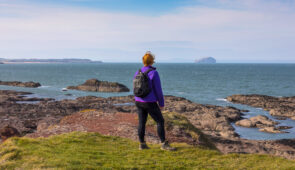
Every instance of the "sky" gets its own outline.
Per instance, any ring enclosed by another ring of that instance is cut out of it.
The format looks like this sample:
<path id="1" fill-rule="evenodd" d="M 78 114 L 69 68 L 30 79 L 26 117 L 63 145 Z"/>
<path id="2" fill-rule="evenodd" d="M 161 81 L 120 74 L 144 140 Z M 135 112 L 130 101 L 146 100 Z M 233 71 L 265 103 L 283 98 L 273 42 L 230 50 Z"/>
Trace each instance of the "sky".
<path id="1" fill-rule="evenodd" d="M 41 58 L 45 59 L 66 58 L 85 58 L 95 60 L 101 60 L 105 62 L 141 62 L 141 58 L 146 51 L 152 51 L 156 57 L 156 62 L 192 62 L 197 59 L 209 56 L 216 58 L 218 62 L 295 62 L 295 0 L 159 0 L 39 0 L 0 0 L 0 58 L 16 59 L 21 58 Z"/>

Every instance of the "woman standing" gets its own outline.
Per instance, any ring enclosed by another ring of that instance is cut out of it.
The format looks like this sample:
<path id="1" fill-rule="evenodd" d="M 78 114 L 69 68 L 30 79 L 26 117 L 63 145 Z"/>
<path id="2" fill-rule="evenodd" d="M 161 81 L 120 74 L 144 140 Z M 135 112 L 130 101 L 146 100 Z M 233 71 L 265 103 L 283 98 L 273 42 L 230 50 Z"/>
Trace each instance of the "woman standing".
<path id="1" fill-rule="evenodd" d="M 142 61 L 144 66 L 140 70 L 135 73 L 134 80 L 137 79 L 139 74 L 146 75 L 147 79 L 148 87 L 149 88 L 148 93 L 141 97 L 137 97 L 136 92 L 135 92 L 135 103 L 138 110 L 138 120 L 139 118 L 138 134 L 140 143 L 139 148 L 140 150 L 145 149 L 149 149 L 144 139 L 145 133 L 145 127 L 147 120 L 148 113 L 157 124 L 157 132 L 162 144 L 161 147 L 162 150 L 175 150 L 175 148 L 171 147 L 166 139 L 165 141 L 165 136 L 164 119 L 161 112 L 164 108 L 164 99 L 159 75 L 155 67 L 151 66 L 154 64 L 155 56 L 149 52 L 148 52 L 143 56 Z M 142 83 L 142 78 L 140 81 L 136 81 Z"/>

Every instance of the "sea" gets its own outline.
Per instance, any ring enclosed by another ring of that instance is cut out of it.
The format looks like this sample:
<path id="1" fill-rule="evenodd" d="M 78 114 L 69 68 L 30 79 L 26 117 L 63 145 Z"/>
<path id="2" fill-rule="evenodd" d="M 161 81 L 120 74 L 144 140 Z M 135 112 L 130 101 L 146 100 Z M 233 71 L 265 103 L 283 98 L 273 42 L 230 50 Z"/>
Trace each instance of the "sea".
<path id="1" fill-rule="evenodd" d="M 228 96 L 235 94 L 261 94 L 279 97 L 284 96 L 295 96 L 295 64 L 222 64 L 224 63 L 212 64 L 178 63 L 156 63 L 154 66 L 156 67 L 161 79 L 162 87 L 164 94 L 184 97 L 194 102 L 202 104 L 209 104 L 223 106 L 232 106 L 241 109 L 245 109 L 249 110 L 244 117 L 247 118 L 258 115 L 265 115 L 275 120 L 269 113 L 261 108 L 256 108 L 245 105 L 231 103 L 224 99 Z M 56 64 L 48 63 L 28 63 L 24 64 L 4 64 L 0 65 L 0 81 L 32 81 L 41 83 L 42 86 L 38 88 L 28 88 L 5 86 L 0 86 L 0 90 L 8 90 L 25 91 L 35 93 L 29 97 L 36 97 L 53 98 L 57 100 L 70 99 L 74 99 L 80 96 L 99 96 L 103 97 L 132 95 L 132 90 L 130 92 L 116 93 L 86 92 L 73 90 L 63 91 L 61 90 L 71 85 L 78 85 L 83 83 L 88 79 L 94 78 L 105 81 L 118 82 L 123 84 L 132 89 L 132 80 L 135 73 L 138 69 L 142 67 L 142 63 L 60 63 Z M 295 128 L 284 130 L 289 133 L 279 134 L 275 134 L 259 132 L 257 128 L 244 128 L 233 125 L 236 131 L 242 138 L 258 140 L 269 140 L 295 138 Z M 276 120 L 282 125 L 295 127 L 295 120 L 285 119 L 287 120 Z"/>

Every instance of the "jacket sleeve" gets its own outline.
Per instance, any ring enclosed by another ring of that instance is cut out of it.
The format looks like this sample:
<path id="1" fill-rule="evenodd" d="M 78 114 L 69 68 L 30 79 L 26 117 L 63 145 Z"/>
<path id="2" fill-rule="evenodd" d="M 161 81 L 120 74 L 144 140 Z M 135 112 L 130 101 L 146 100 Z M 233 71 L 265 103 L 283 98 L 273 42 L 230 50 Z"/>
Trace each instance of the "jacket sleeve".
<path id="1" fill-rule="evenodd" d="M 163 107 L 164 107 L 164 99 L 162 90 L 161 85 L 161 83 L 159 75 L 157 71 L 155 71 L 153 77 L 153 82 L 152 80 L 154 88 L 156 97 L 160 106 Z"/>

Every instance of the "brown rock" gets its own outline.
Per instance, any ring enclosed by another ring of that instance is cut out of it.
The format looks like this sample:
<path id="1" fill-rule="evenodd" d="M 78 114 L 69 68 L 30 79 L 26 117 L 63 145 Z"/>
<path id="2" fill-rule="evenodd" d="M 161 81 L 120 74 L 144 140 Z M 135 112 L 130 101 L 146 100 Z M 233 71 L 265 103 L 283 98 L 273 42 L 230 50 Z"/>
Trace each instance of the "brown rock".
<path id="1" fill-rule="evenodd" d="M 68 86 L 67 89 L 79 90 L 86 91 L 103 92 L 128 92 L 130 91 L 125 85 L 115 82 L 100 81 L 96 79 L 89 79 L 91 80 L 87 80 L 84 84 L 77 86 Z"/>
<path id="2" fill-rule="evenodd" d="M 6 126 L 1 129 L 0 130 L 0 139 L 5 140 L 10 137 L 16 136 L 20 136 L 20 134 L 17 129 L 8 125 Z"/>
<path id="3" fill-rule="evenodd" d="M 235 124 L 239 126 L 248 127 L 254 127 L 257 125 L 255 124 L 250 120 L 248 119 L 242 119 L 244 120 L 237 121 Z"/>
<path id="4" fill-rule="evenodd" d="M 259 116 L 252 117 L 251 116 L 250 121 L 254 123 L 256 126 L 257 127 L 273 126 L 277 125 L 279 123 L 277 122 L 276 122 L 270 119 L 266 116 L 262 115 L 257 115 Z"/>
<path id="5" fill-rule="evenodd" d="M 295 117 L 295 96 L 291 97 L 275 97 L 263 95 L 253 94 L 251 95 L 236 95 L 228 96 L 227 99 L 229 101 L 235 103 L 250 105 L 250 106 L 255 107 L 263 108 L 264 110 L 268 110 L 272 116 L 288 117 L 289 118 L 294 119 L 291 117 Z"/>
<path id="6" fill-rule="evenodd" d="M 278 128 L 274 127 L 265 127 L 258 130 L 262 132 L 275 133 L 286 133 L 288 132 L 282 131 L 281 132 Z"/>
<path id="7" fill-rule="evenodd" d="M 41 85 L 40 83 L 32 82 L 33 81 L 27 82 L 11 81 L 0 81 L 0 85 L 13 86 L 25 87 L 29 87 L 33 88 L 40 87 Z"/>
<path id="8" fill-rule="evenodd" d="M 278 129 L 282 130 L 294 128 L 290 126 L 277 126 Z"/>
<path id="9" fill-rule="evenodd" d="M 257 116 L 252 117 L 249 119 L 244 119 L 236 122 L 235 124 L 239 126 L 247 127 L 251 127 L 262 128 L 258 131 L 273 133 L 286 133 L 282 131 L 279 130 L 281 129 L 274 127 L 279 123 L 277 122 L 276 122 L 263 115 L 259 115 Z"/>

